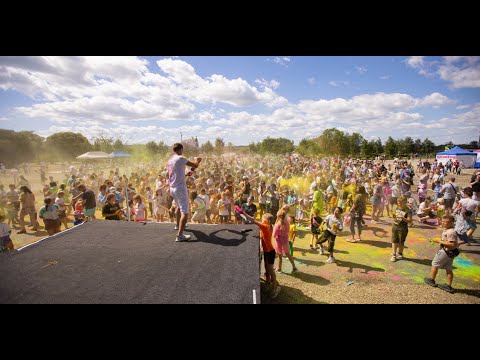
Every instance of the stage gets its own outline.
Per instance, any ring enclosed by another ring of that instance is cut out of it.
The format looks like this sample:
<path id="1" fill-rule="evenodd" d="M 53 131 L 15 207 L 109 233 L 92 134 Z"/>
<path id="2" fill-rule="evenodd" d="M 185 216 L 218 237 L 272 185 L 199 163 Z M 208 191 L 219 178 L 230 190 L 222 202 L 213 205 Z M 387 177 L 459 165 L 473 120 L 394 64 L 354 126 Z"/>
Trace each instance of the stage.
<path id="1" fill-rule="evenodd" d="M 205 303 L 260 304 L 260 269 L 258 228 L 254 225 L 219 225 L 189 224 L 185 232 L 192 236 L 189 242 L 175 242 L 176 231 L 173 223 L 150 223 L 144 224 L 131 222 L 94 220 L 12 252 L 0 254 L 0 303 L 66 303 L 70 304 L 91 303 L 153 303 Z M 252 229 L 243 233 L 241 229 Z"/>

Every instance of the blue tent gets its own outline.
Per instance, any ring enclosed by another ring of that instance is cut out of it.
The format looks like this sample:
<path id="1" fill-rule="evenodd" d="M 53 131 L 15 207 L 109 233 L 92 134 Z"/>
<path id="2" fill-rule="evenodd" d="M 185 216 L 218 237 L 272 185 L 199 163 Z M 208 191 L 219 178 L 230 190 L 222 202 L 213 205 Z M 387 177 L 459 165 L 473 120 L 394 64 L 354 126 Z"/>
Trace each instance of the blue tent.
<path id="1" fill-rule="evenodd" d="M 449 150 L 437 153 L 436 152 L 436 157 L 437 161 L 441 162 L 444 164 L 450 159 L 453 161 L 457 160 L 459 161 L 463 160 L 465 168 L 474 168 L 477 157 L 476 153 L 463 149 L 457 146 Z"/>
<path id="2" fill-rule="evenodd" d="M 111 155 L 109 156 L 114 157 L 130 157 L 131 155 L 127 153 L 119 151 L 115 151 L 109 154 Z"/>
<path id="3" fill-rule="evenodd" d="M 446 151 L 445 151 L 437 153 L 436 155 L 472 155 L 476 156 L 476 153 L 470 152 L 472 151 L 465 150 L 459 147 L 460 146 L 456 146 L 451 149 Z"/>

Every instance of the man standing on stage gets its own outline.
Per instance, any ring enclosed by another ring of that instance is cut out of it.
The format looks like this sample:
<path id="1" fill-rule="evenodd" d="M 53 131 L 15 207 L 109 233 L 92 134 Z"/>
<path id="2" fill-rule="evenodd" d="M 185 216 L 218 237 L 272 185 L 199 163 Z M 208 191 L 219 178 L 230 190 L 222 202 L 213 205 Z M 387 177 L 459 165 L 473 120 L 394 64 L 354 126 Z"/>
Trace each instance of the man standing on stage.
<path id="1" fill-rule="evenodd" d="M 183 156 L 183 146 L 180 142 L 173 145 L 173 151 L 175 154 L 168 160 L 167 165 L 171 194 L 176 204 L 176 224 L 175 228 L 178 232 L 176 239 L 177 242 L 186 241 L 190 240 L 190 236 L 183 234 L 187 221 L 187 217 L 189 212 L 189 200 L 185 174 L 185 166 L 190 166 L 192 171 L 198 167 L 202 159 L 197 157 L 195 162 L 191 162 Z"/>

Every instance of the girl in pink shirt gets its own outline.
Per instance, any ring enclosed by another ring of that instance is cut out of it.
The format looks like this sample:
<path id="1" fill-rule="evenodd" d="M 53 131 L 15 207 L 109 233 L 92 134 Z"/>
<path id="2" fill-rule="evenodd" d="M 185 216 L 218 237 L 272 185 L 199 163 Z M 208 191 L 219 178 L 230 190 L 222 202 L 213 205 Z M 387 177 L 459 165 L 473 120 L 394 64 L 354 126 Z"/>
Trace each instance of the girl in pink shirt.
<path id="1" fill-rule="evenodd" d="M 287 256 L 292 265 L 292 273 L 297 271 L 292 255 L 290 253 L 288 238 L 289 228 L 290 228 L 289 223 L 287 219 L 287 213 L 289 212 L 282 209 L 277 213 L 277 219 L 274 226 L 273 231 L 273 237 L 275 238 L 275 242 L 274 246 L 279 258 L 278 268 L 275 270 L 281 273 L 282 269 L 282 265 L 283 255 Z"/>

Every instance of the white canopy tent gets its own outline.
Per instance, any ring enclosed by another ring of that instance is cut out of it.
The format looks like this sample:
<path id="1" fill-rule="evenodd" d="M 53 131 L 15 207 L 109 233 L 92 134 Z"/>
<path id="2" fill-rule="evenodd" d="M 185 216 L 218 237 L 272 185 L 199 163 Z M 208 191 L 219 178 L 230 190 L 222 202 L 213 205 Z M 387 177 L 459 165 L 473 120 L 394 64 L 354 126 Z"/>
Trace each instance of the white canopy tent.
<path id="1" fill-rule="evenodd" d="M 76 157 L 76 159 L 105 159 L 112 158 L 112 156 L 111 155 L 104 152 L 98 151 L 94 151 L 92 152 L 88 152 L 79 156 Z"/>

